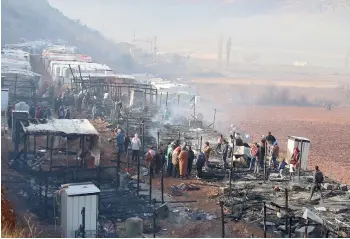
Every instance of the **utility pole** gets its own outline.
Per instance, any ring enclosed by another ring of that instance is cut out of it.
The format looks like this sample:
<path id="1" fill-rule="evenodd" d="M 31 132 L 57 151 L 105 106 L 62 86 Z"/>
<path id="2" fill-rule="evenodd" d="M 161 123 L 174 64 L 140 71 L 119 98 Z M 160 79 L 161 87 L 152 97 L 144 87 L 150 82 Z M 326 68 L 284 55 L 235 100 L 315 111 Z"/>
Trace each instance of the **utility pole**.
<path id="1" fill-rule="evenodd" d="M 231 37 L 229 37 L 227 42 L 226 57 L 226 67 L 230 66 L 229 65 L 230 60 L 231 46 L 232 46 Z"/>
<path id="2" fill-rule="evenodd" d="M 157 60 L 157 36 L 155 36 L 154 39 L 154 45 L 153 54 L 154 62 L 158 61 Z"/>
<path id="3" fill-rule="evenodd" d="M 222 60 L 222 55 L 223 41 L 223 37 L 222 34 L 219 40 L 218 49 L 218 66 L 219 70 L 221 68 Z"/>

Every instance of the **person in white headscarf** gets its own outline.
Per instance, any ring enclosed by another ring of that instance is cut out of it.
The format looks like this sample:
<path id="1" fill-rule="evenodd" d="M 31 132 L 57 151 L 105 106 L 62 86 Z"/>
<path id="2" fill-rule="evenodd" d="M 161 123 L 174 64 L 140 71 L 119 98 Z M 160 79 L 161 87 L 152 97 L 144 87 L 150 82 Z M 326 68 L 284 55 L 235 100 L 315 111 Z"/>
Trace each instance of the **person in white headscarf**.
<path id="1" fill-rule="evenodd" d="M 131 141 L 132 155 L 132 160 L 136 160 L 139 155 L 139 151 L 141 146 L 141 142 L 139 138 L 137 132 L 132 139 Z"/>

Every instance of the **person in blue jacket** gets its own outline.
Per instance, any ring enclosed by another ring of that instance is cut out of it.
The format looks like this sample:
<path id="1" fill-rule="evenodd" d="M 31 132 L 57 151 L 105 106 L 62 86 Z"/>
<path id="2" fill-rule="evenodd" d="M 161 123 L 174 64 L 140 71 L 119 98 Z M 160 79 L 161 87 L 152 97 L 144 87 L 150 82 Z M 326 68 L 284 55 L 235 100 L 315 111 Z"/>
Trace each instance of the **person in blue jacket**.
<path id="1" fill-rule="evenodd" d="M 121 129 L 118 129 L 117 134 L 117 143 L 119 150 L 120 153 L 123 153 L 124 151 L 125 140 L 125 136 Z"/>

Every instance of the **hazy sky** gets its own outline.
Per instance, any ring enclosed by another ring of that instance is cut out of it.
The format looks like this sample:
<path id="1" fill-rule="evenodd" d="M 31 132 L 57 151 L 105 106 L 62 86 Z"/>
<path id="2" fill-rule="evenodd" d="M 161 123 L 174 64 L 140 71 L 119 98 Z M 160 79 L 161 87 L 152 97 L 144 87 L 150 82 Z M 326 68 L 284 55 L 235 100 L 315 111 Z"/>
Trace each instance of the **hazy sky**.
<path id="1" fill-rule="evenodd" d="M 137 38 L 143 39 L 152 38 L 156 35 L 159 50 L 164 51 L 183 49 L 187 49 L 216 54 L 218 50 L 218 40 L 221 34 L 232 37 L 233 48 L 242 54 L 246 52 L 257 52 L 261 54 L 261 60 L 265 63 L 291 63 L 297 60 L 306 61 L 316 65 L 325 65 L 340 66 L 344 65 L 346 53 L 350 46 L 350 0 L 237 0 L 230 4 L 218 3 L 225 0 L 93 0 L 50 0 L 51 4 L 62 11 L 68 18 L 79 19 L 83 23 L 102 32 L 105 36 L 114 41 L 132 41 L 134 30 Z"/>

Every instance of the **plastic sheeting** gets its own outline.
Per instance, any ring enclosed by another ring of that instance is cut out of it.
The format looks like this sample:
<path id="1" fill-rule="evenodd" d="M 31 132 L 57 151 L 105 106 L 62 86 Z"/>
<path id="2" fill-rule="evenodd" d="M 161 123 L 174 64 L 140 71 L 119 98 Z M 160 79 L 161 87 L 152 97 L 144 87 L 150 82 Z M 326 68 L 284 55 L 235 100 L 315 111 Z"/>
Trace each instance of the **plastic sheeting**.
<path id="1" fill-rule="evenodd" d="M 40 133 L 45 134 L 78 135 L 99 135 L 99 134 L 92 124 L 86 119 L 54 119 L 42 124 L 30 124 L 29 126 L 25 127 L 24 128 L 25 132 L 29 133 L 30 134 Z"/>

